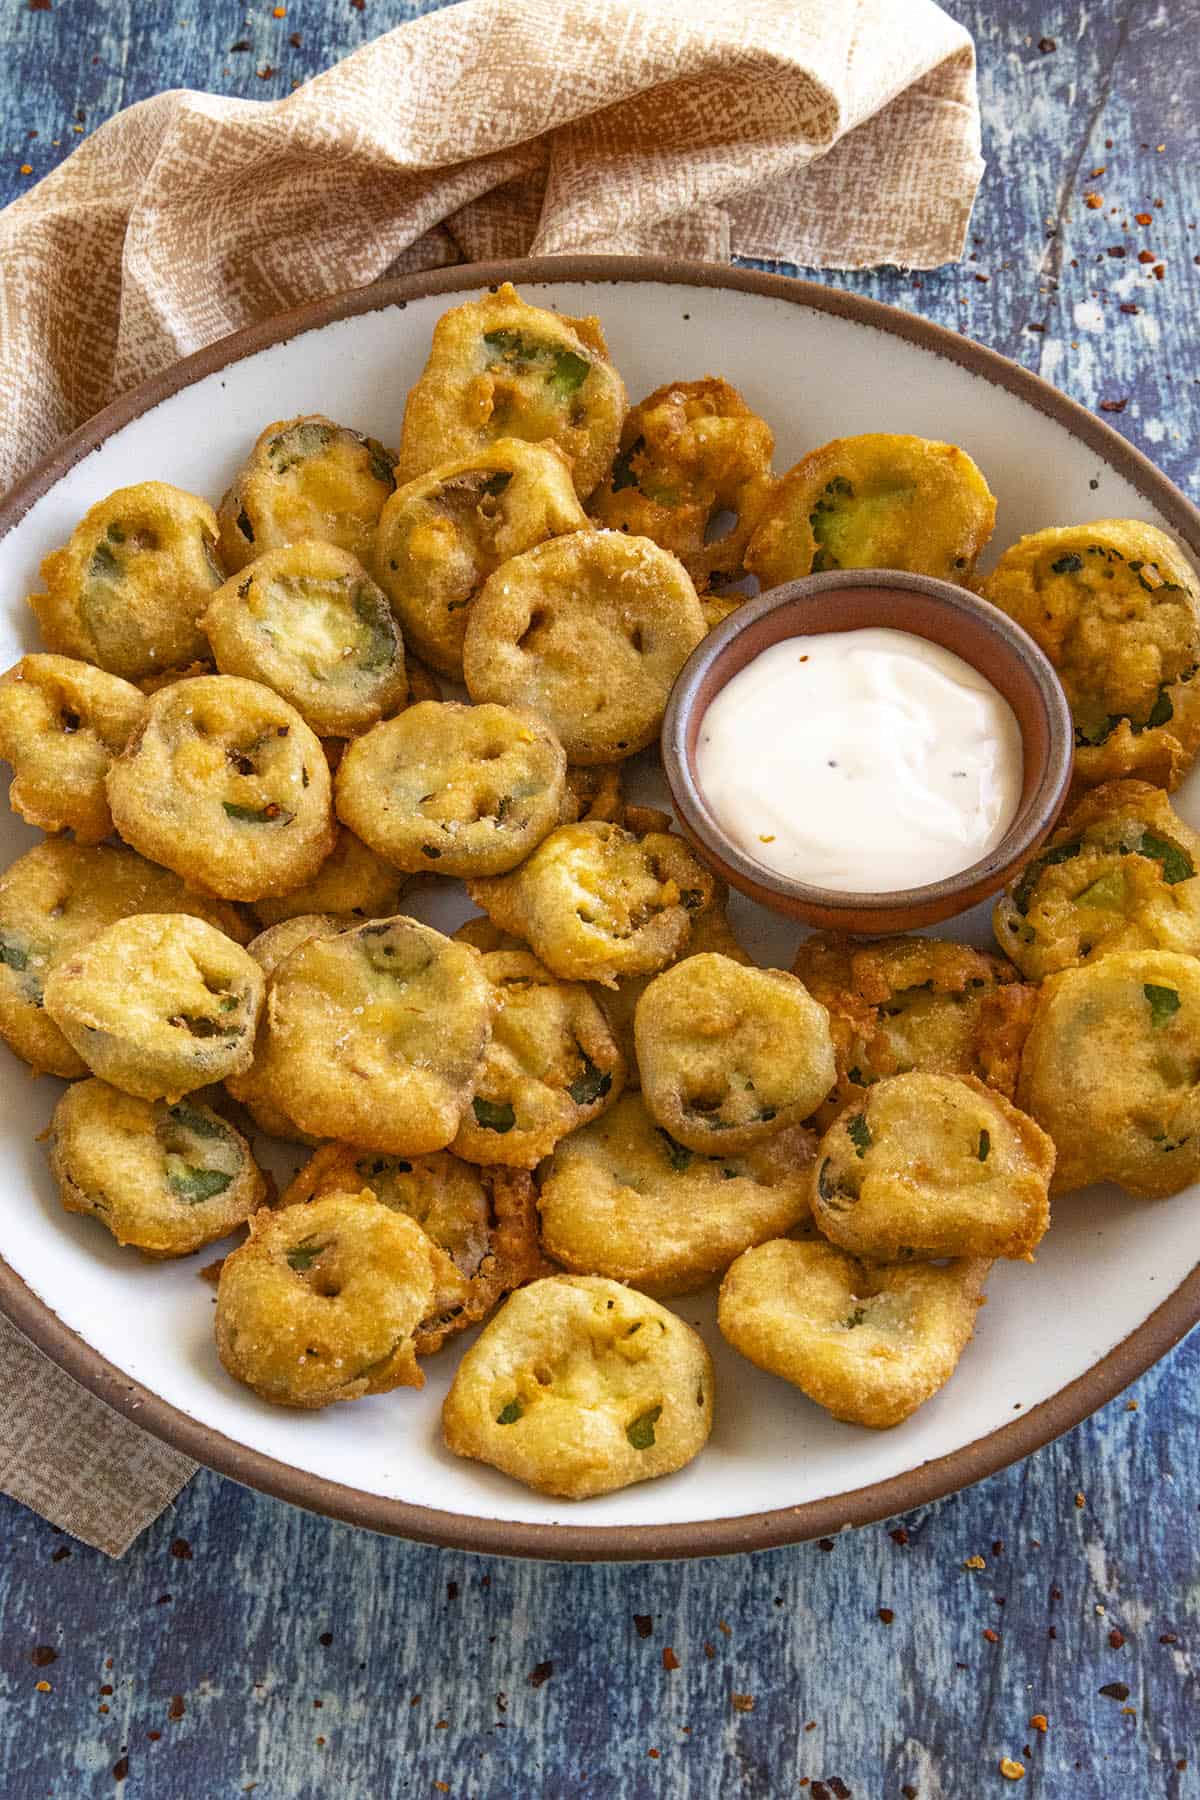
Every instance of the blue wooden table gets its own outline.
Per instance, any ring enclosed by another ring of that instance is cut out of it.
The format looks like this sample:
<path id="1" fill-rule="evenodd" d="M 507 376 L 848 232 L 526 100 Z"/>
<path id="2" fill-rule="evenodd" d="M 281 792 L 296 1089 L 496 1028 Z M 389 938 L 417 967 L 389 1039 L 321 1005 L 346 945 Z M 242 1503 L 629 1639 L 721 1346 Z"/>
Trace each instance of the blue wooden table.
<path id="1" fill-rule="evenodd" d="M 2 1500 L 0 1797 L 308 1800 L 308 1796 L 702 1800 L 806 1795 L 809 1800 L 962 1800 L 1011 1791 L 1046 1800 L 1171 1800 L 1200 1793 L 1200 1340 L 1196 1336 L 1100 1415 L 1019 1467 L 924 1512 L 832 1541 L 723 1562 L 641 1567 L 550 1567 L 481 1559 L 357 1534 L 202 1473 L 120 1564 L 83 1548 Z M 1050 0 L 950 0 L 979 43 L 988 168 L 965 264 L 921 277 L 890 271 L 837 281 L 957 327 L 1022 361 L 1107 417 L 1200 499 L 1200 315 L 1199 0 L 1099 0 L 1085 9 Z M 423 0 L 290 0 L 287 10 L 236 0 L 6 0 L 0 12 L 0 201 L 15 196 L 117 108 L 171 85 L 270 99 L 425 6 Z M 1025 1766 L 1012 1790 L 998 1767 L 1005 1756 Z"/>

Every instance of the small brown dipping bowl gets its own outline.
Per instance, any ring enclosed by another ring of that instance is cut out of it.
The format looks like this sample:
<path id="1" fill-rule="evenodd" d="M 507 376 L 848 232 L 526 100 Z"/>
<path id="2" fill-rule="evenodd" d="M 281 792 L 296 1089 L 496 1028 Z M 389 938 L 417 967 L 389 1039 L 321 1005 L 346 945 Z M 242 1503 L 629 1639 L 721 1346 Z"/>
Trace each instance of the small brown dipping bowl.
<path id="1" fill-rule="evenodd" d="M 728 882 L 767 907 L 819 927 L 862 935 L 911 930 L 959 914 L 996 893 L 1047 837 L 1066 798 L 1073 762 L 1073 725 L 1065 694 L 1049 661 L 1028 634 L 996 607 L 953 584 L 901 570 L 837 570 L 781 585 L 740 606 L 704 639 L 677 677 L 665 715 L 661 741 L 663 766 L 682 830 L 707 863 Z M 956 654 L 991 682 L 1014 710 L 1023 741 L 1024 777 L 1018 809 L 1003 839 L 985 857 L 942 881 L 910 889 L 865 893 L 841 891 L 795 881 L 764 866 L 735 843 L 713 816 L 696 778 L 695 753 L 703 715 L 716 693 L 755 657 L 784 638 L 884 626 L 929 640 Z"/>

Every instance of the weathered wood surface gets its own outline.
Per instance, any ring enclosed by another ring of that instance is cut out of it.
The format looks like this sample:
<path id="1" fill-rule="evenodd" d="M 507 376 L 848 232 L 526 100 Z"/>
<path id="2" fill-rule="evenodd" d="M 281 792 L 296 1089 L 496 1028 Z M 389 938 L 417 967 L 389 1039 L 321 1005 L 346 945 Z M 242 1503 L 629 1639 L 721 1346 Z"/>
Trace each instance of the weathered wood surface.
<path id="1" fill-rule="evenodd" d="M 0 1792 L 8 1800 L 113 1794 L 172 1800 L 422 1796 L 714 1800 L 806 1794 L 813 1800 L 965 1800 L 1010 1790 L 997 1768 L 1003 1754 L 1026 1766 L 1018 1792 L 1044 1800 L 1170 1800 L 1200 1793 L 1200 1339 L 1194 1338 L 1096 1418 L 1020 1466 L 919 1515 L 817 1546 L 695 1565 L 585 1569 L 496 1562 L 358 1535 L 203 1474 L 120 1565 L 72 1544 L 11 1503 L 3 1506 Z M 1023 0 L 952 0 L 979 43 L 989 166 L 968 264 L 916 278 L 893 271 L 839 281 L 955 325 L 1045 374 L 1084 403 L 1125 402 L 1109 419 L 1200 499 L 1198 333 L 1200 177 L 1196 155 L 1198 0 L 1105 0 L 1080 8 Z M 162 7 L 145 0 L 54 0 L 50 11 L 9 0 L 0 13 L 0 198 L 11 198 L 117 107 L 171 85 L 269 98 L 422 7 L 390 0 L 292 0 L 286 18 L 231 0 Z"/>

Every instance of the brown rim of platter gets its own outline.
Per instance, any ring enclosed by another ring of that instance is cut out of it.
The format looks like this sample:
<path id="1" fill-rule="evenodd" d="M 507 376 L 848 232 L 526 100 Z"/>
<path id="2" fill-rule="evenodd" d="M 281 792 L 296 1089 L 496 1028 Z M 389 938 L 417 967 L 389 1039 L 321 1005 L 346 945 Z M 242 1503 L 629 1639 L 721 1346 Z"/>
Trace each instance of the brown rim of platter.
<path id="1" fill-rule="evenodd" d="M 588 1527 L 585 1508 L 568 1510 L 577 1523 L 537 1523 L 462 1515 L 371 1494 L 304 1472 L 243 1445 L 165 1402 L 96 1353 L 0 1259 L 0 1310 L 48 1357 L 108 1405 L 182 1452 L 236 1481 L 321 1514 L 376 1531 L 473 1552 L 566 1561 L 629 1561 L 707 1556 L 764 1549 L 826 1536 L 914 1509 L 987 1477 L 1039 1449 L 1095 1412 L 1176 1345 L 1200 1319 L 1200 1262 L 1146 1320 L 1081 1376 L 1012 1422 L 948 1454 L 884 1481 L 793 1507 L 681 1524 Z M 1200 558 L 1200 512 L 1143 454 L 1083 407 L 1009 359 L 943 327 L 885 304 L 823 285 L 747 270 L 657 258 L 569 255 L 461 266 L 391 280 L 308 304 L 223 338 L 121 397 L 73 433 L 0 502 L 0 539 L 66 473 L 116 432 L 178 391 L 254 353 L 336 321 L 434 296 L 467 294 L 492 284 L 646 282 L 753 294 L 831 315 L 899 337 L 964 368 L 1058 422 L 1137 489 Z"/>

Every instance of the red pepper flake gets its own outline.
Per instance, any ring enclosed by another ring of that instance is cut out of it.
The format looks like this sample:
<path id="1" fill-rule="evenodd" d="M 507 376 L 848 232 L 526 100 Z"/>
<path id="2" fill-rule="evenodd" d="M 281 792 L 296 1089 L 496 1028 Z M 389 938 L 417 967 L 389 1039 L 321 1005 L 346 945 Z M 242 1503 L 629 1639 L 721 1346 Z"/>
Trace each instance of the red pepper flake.
<path id="1" fill-rule="evenodd" d="M 287 11 L 286 7 L 282 6 L 277 6 L 273 8 L 273 17 L 277 19 L 282 19 L 286 17 Z"/>
<path id="2" fill-rule="evenodd" d="M 129 1758 L 125 1754 L 113 1765 L 112 1772 L 113 1778 L 118 1782 L 122 1782 L 127 1779 L 129 1772 Z"/>
<path id="3" fill-rule="evenodd" d="M 1042 1713 L 1036 1713 L 1029 1719 L 1029 1724 L 1031 1728 L 1043 1734 L 1047 1733 L 1048 1727 L 1048 1720 L 1046 1715 Z"/>
<path id="4" fill-rule="evenodd" d="M 278 71 L 272 66 L 267 64 L 255 71 L 258 78 L 265 81 L 273 77 Z M 270 806 L 263 811 L 268 816 L 270 816 Z"/>
<path id="5" fill-rule="evenodd" d="M 634 1614 L 633 1620 L 639 1639 L 648 1639 L 652 1633 L 652 1615 L 638 1615 Z"/>
<path id="6" fill-rule="evenodd" d="M 553 1674 L 554 1666 L 552 1661 L 547 1660 L 536 1665 L 526 1678 L 529 1685 L 534 1688 L 540 1688 Z"/>
<path id="7" fill-rule="evenodd" d="M 878 1616 L 881 1622 L 887 1625 L 892 1625 L 894 1618 L 894 1611 L 886 1607 L 882 1607 L 878 1609 Z"/>
<path id="8" fill-rule="evenodd" d="M 1178 1643 L 1178 1638 L 1176 1634 L 1169 1632 L 1160 1634 L 1158 1641 L 1161 1645 L 1174 1645 Z"/>
<path id="9" fill-rule="evenodd" d="M 45 11 L 47 12 L 52 10 L 51 0 L 29 0 L 29 10 L 34 12 Z"/>
<path id="10" fill-rule="evenodd" d="M 176 1721 L 185 1717 L 185 1703 L 182 1694 L 175 1694 L 171 1698 L 168 1708 L 167 1716 L 171 1720 Z"/>
<path id="11" fill-rule="evenodd" d="M 1108 1640 L 1111 1648 L 1116 1649 L 1120 1649 L 1125 1643 L 1125 1638 L 1123 1633 L 1118 1629 L 1114 1629 L 1110 1631 Z"/>
<path id="12" fill-rule="evenodd" d="M 1104 175 L 1106 171 L 1106 165 L 1099 165 L 1091 170 L 1091 176 L 1094 180 Z"/>
<path id="13" fill-rule="evenodd" d="M 112 1683 L 104 1683 L 99 1688 L 99 1692 L 101 1696 L 106 1697 L 112 1696 L 114 1689 Z"/>
<path id="14" fill-rule="evenodd" d="M 448 1581 L 446 1585 L 447 1591 L 447 1602 L 455 1601 L 459 1595 L 459 1584 L 454 1581 Z"/>
<path id="15" fill-rule="evenodd" d="M 365 0 L 350 0 L 350 4 L 353 9 L 361 12 L 365 12 Z"/>
<path id="16" fill-rule="evenodd" d="M 731 1692 L 731 1699 L 732 1708 L 736 1712 L 745 1714 L 753 1711 L 755 1706 L 755 1700 L 753 1696 L 747 1693 Z"/>
<path id="17" fill-rule="evenodd" d="M 68 1559 L 71 1555 L 71 1551 L 69 1547 L 65 1546 L 61 1546 L 54 1551 L 50 1560 L 55 1563 Z"/>
<path id="18" fill-rule="evenodd" d="M 976 1553 L 964 1560 L 962 1567 L 966 1570 L 984 1570 L 987 1566 L 984 1558 Z"/>
<path id="19" fill-rule="evenodd" d="M 824 1552 L 831 1552 L 834 1548 L 834 1540 L 827 1538 L 822 1538 L 818 1540 L 818 1548 Z"/>
<path id="20" fill-rule="evenodd" d="M 998 1767 L 1001 1774 L 1006 1780 L 1017 1781 L 1023 1778 L 1025 1774 L 1024 1764 L 1005 1756 L 1000 1759 Z"/>
<path id="21" fill-rule="evenodd" d="M 331 1646 L 333 1642 L 333 1636 L 332 1632 L 327 1631 L 319 1634 L 318 1641 L 321 1646 L 326 1648 Z"/>
<path id="22" fill-rule="evenodd" d="M 710 1660 L 715 1659 L 716 1653 L 715 1647 L 710 1641 L 705 1641 L 703 1645 L 703 1653 L 706 1658 Z"/>
<path id="23" fill-rule="evenodd" d="M 1111 1698 L 1124 1703 L 1128 1698 L 1130 1690 L 1127 1684 L 1120 1682 L 1112 1682 L 1102 1686 L 1097 1690 L 1101 1696 Z"/>
<path id="24" fill-rule="evenodd" d="M 990 278 L 987 274 L 975 272 L 974 278 L 977 283 L 984 284 L 988 283 Z"/>
<path id="25" fill-rule="evenodd" d="M 157 1742 L 161 1740 L 162 1734 L 159 1730 L 152 1729 L 147 1731 L 147 1740 L 153 1742 Z"/>
<path id="26" fill-rule="evenodd" d="M 680 1662 L 672 1647 L 664 1646 L 662 1654 L 662 1664 L 664 1669 L 668 1671 L 677 1670 L 680 1666 Z"/>
<path id="27" fill-rule="evenodd" d="M 193 1553 L 188 1541 L 183 1538 L 177 1538 L 171 1542 L 169 1549 L 171 1556 L 179 1560 L 193 1560 Z"/>
<path id="28" fill-rule="evenodd" d="M 893 1542 L 902 1547 L 907 1545 L 910 1541 L 909 1534 L 905 1528 L 901 1527 L 890 1529 L 889 1536 Z"/>
<path id="29" fill-rule="evenodd" d="M 1152 272 L 1155 278 L 1160 281 L 1165 278 L 1166 268 L 1165 264 L 1161 262 L 1155 265 Z"/>
<path id="30" fill-rule="evenodd" d="M 1135 303 L 1129 302 L 1125 302 L 1120 305 L 1119 309 L 1122 314 L 1131 315 L 1137 315 L 1140 311 L 1140 307 Z M 1133 1410 L 1136 1403 L 1135 1402 L 1125 1410 Z"/>
<path id="31" fill-rule="evenodd" d="M 19 172 L 23 175 L 29 175 L 33 173 L 33 165 L 25 163 L 20 166 Z"/>
<path id="32" fill-rule="evenodd" d="M 1125 247 L 1121 245 L 1107 247 L 1107 255 L 1112 258 L 1124 258 L 1127 253 Z"/>
<path id="33" fill-rule="evenodd" d="M 1046 332 L 1047 327 L 1045 323 L 1035 322 L 1027 322 L 1025 328 L 1032 332 L 1042 334 Z"/>
<path id="34" fill-rule="evenodd" d="M 36 1691 L 44 1693 L 52 1692 L 52 1685 L 46 1679 L 42 1679 L 35 1683 L 35 1687 Z"/>
<path id="35" fill-rule="evenodd" d="M 828 1783 L 831 1792 L 836 1800 L 854 1800 L 851 1791 L 840 1777 L 830 1777 Z"/>
<path id="36" fill-rule="evenodd" d="M 993 1628 L 983 1628 L 982 1634 L 983 1638 L 990 1643 L 995 1643 L 999 1641 L 999 1635 Z"/>
<path id="37" fill-rule="evenodd" d="M 1103 204 L 1103 196 L 1097 192 L 1093 191 L 1085 194 L 1084 198 L 1086 206 L 1092 210 L 1098 210 L 1102 208 Z"/>
<path id="38" fill-rule="evenodd" d="M 1054 53 L 1057 49 L 1057 41 L 1047 35 L 1039 39 L 1037 47 L 1040 53 L 1044 55 Z"/>
<path id="39" fill-rule="evenodd" d="M 230 46 L 230 53 L 238 53 L 249 52 L 253 48 L 251 41 L 247 39 L 243 39 L 235 42 Z"/>
<path id="40" fill-rule="evenodd" d="M 1148 249 L 1144 249 L 1138 252 L 1138 262 L 1142 264 L 1150 264 L 1155 262 L 1156 258 L 1156 254 Z"/>
<path id="41" fill-rule="evenodd" d="M 1140 212 L 1134 215 L 1137 223 L 1143 226 L 1149 226 L 1152 222 L 1152 214 L 1149 212 Z"/>
<path id="42" fill-rule="evenodd" d="M 731 1627 L 723 1620 L 718 1620 L 718 1629 L 724 1636 L 731 1636 Z"/>
<path id="43" fill-rule="evenodd" d="M 804 1729 L 806 1733 L 810 1732 L 816 1729 L 816 1721 L 810 1721 L 805 1724 Z"/>
<path id="44" fill-rule="evenodd" d="M 1117 414 L 1124 412 L 1128 403 L 1127 398 L 1105 400 L 1100 403 L 1100 411 Z M 1086 1504 L 1085 1497 L 1081 1494 L 1077 1494 L 1075 1498 L 1075 1506 L 1081 1510 Z"/>
<path id="45" fill-rule="evenodd" d="M 303 48 L 303 41 L 300 32 L 294 32 L 289 35 L 288 41 L 290 46 L 298 50 Z"/>
<path id="46" fill-rule="evenodd" d="M 910 1784 L 906 1784 L 901 1789 L 902 1800 L 919 1800 L 918 1789 Z"/>
<path id="47" fill-rule="evenodd" d="M 1048 1638 L 1053 1641 L 1057 1641 L 1057 1629 L 1053 1626 L 1049 1626 L 1047 1634 Z"/>
<path id="48" fill-rule="evenodd" d="M 58 1651 L 48 1645 L 37 1645 L 30 1653 L 30 1660 L 33 1665 L 40 1668 L 50 1666 L 58 1659 Z"/>

